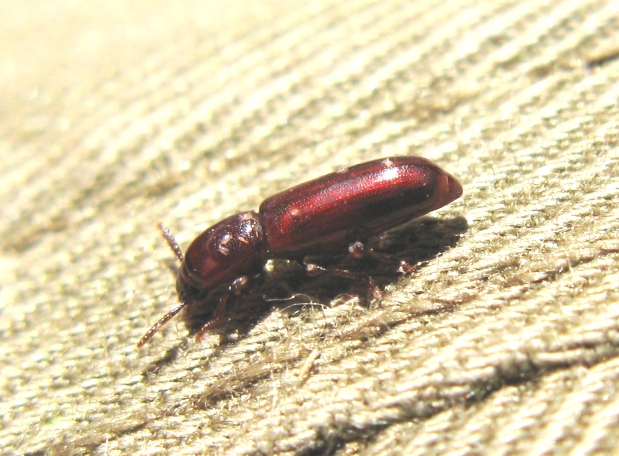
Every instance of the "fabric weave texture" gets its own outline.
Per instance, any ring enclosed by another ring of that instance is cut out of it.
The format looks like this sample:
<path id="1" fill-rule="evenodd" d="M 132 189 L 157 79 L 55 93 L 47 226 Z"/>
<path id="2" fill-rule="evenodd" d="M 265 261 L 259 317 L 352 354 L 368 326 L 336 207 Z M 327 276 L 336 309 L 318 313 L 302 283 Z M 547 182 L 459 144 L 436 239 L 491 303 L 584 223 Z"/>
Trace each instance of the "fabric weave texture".
<path id="1" fill-rule="evenodd" d="M 81 2 L 62 0 L 55 2 L 4 3 L 0 32 L 2 102 L 0 129 L 0 312 L 0 447 L 6 455 L 164 454 L 291 455 L 481 455 L 618 454 L 619 420 L 619 2 L 598 0 L 512 1 L 429 0 L 242 2 Z M 377 248 L 418 265 L 410 278 L 387 273 L 384 265 L 360 265 L 380 273 L 386 296 L 379 304 L 364 305 L 364 284 L 330 278 L 307 278 L 289 264 L 269 264 L 268 278 L 238 300 L 229 321 L 195 342 L 188 318 L 176 317 L 139 352 L 134 345 L 147 329 L 176 303 L 172 255 L 155 228 L 164 221 L 184 249 L 203 229 L 238 211 L 256 209 L 264 198 L 298 183 L 359 162 L 396 155 L 419 155 L 430 159 L 461 180 L 465 194 L 455 203 L 377 238 Z"/>

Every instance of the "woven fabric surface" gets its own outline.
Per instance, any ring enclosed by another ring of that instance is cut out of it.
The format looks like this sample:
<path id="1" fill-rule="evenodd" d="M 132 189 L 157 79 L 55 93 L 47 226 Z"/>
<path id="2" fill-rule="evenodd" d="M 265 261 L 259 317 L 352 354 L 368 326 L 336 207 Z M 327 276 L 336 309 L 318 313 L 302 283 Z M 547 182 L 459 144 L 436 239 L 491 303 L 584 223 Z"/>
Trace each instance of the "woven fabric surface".
<path id="1" fill-rule="evenodd" d="M 0 446 L 3 454 L 56 455 L 262 454 L 405 455 L 619 454 L 619 57 L 619 2 L 598 0 L 438 1 L 383 0 L 258 2 L 82 2 L 63 0 L 55 2 L 2 2 L 0 82 L 2 89 L 0 133 L 0 310 Z M 195 342 L 188 318 L 177 317 L 139 351 L 135 345 L 144 332 L 176 303 L 172 255 L 155 226 L 165 221 L 183 247 L 208 226 L 238 211 L 255 209 L 264 198 L 298 183 L 362 161 L 396 155 L 419 155 L 433 160 L 462 181 L 464 196 L 441 210 L 398 228 L 376 241 L 384 251 L 419 265 L 411 277 L 384 274 L 385 299 L 371 306 L 363 305 L 364 284 L 333 278 L 306 278 L 290 265 L 269 264 L 269 277 L 238 300 L 229 321 Z"/>

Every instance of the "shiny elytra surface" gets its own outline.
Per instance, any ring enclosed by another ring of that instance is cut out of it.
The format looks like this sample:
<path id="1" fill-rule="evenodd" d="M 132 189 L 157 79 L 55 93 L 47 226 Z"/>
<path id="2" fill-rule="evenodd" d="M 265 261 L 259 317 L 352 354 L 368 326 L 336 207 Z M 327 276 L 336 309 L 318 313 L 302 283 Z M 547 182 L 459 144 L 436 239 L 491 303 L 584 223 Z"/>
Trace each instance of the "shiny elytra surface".
<path id="1" fill-rule="evenodd" d="M 462 187 L 455 178 L 427 159 L 419 157 L 393 157 L 367 162 L 326 175 L 289 189 L 266 199 L 259 208 L 269 257 L 282 257 L 289 258 L 318 253 L 323 249 L 344 247 L 350 242 L 362 240 L 449 204 L 462 194 Z"/>

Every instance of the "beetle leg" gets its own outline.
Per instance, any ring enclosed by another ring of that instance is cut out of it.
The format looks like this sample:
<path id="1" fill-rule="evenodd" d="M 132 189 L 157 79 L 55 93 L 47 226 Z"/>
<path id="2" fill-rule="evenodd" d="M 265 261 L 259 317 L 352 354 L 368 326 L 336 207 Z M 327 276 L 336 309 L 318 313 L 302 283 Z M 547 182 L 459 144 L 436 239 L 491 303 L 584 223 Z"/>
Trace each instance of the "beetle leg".
<path id="1" fill-rule="evenodd" d="M 222 321 L 226 311 L 229 298 L 232 293 L 229 288 L 222 296 L 218 304 L 213 313 L 212 318 L 207 321 L 199 330 L 196 335 L 196 341 L 200 341 L 206 331 L 215 326 L 219 325 Z"/>
<path id="2" fill-rule="evenodd" d="M 372 247 L 368 251 L 368 255 L 382 262 L 389 263 L 393 264 L 394 262 L 398 265 L 397 272 L 405 276 L 410 276 L 414 273 L 417 268 L 417 265 L 411 264 L 394 256 L 375 251 Z"/>
<path id="3" fill-rule="evenodd" d="M 362 241 L 357 241 L 349 244 L 348 251 L 350 256 L 355 259 L 359 259 L 365 257 L 371 257 L 385 263 L 395 263 L 398 265 L 397 272 L 406 276 L 410 276 L 416 270 L 416 266 L 409 263 L 396 257 L 376 251 L 371 247 L 367 247 Z"/>
<path id="4" fill-rule="evenodd" d="M 212 318 L 207 321 L 200 329 L 196 335 L 196 341 L 200 341 L 206 331 L 215 326 L 219 325 L 223 320 L 225 316 L 230 296 L 234 294 L 236 296 L 240 295 L 249 285 L 249 278 L 243 275 L 242 277 L 236 278 L 228 287 L 221 297 L 217 306 L 213 312 Z"/>
<path id="5" fill-rule="evenodd" d="M 307 274 L 311 277 L 326 274 L 343 278 L 359 280 L 367 281 L 368 289 L 367 297 L 370 302 L 381 300 L 383 295 L 382 291 L 374 279 L 370 276 L 365 274 L 357 273 L 342 269 L 334 269 L 326 268 L 314 263 L 303 263 Z"/>

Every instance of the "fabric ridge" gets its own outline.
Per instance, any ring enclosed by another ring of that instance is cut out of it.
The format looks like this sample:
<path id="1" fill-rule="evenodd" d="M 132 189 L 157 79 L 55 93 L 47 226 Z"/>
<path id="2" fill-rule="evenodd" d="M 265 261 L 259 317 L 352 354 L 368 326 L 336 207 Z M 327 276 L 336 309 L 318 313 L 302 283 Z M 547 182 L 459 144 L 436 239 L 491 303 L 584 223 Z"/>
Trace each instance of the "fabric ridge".
<path id="1" fill-rule="evenodd" d="M 467 0 L 425 1 L 201 2 L 84 4 L 63 0 L 53 4 L 6 4 L 2 25 L 0 79 L 6 95 L 2 102 L 0 188 L 0 267 L 1 353 L 0 446 L 6 454 L 167 454 L 286 455 L 616 454 L 619 416 L 619 106 L 619 2 L 580 0 L 475 2 Z M 139 351 L 135 345 L 147 329 L 177 304 L 173 271 L 177 262 L 155 227 L 164 221 L 184 250 L 201 231 L 236 212 L 255 210 L 265 198 L 294 185 L 356 163 L 397 155 L 424 156 L 460 180 L 465 194 L 450 205 L 374 238 L 375 249 L 417 265 L 412 276 L 399 275 L 387 264 L 340 259 L 325 251 L 325 262 L 375 275 L 385 291 L 382 302 L 367 305 L 365 281 L 306 276 L 290 262 L 267 263 L 265 276 L 234 302 L 228 319 L 196 343 L 191 332 L 204 316 L 198 308 L 178 316 Z"/>

